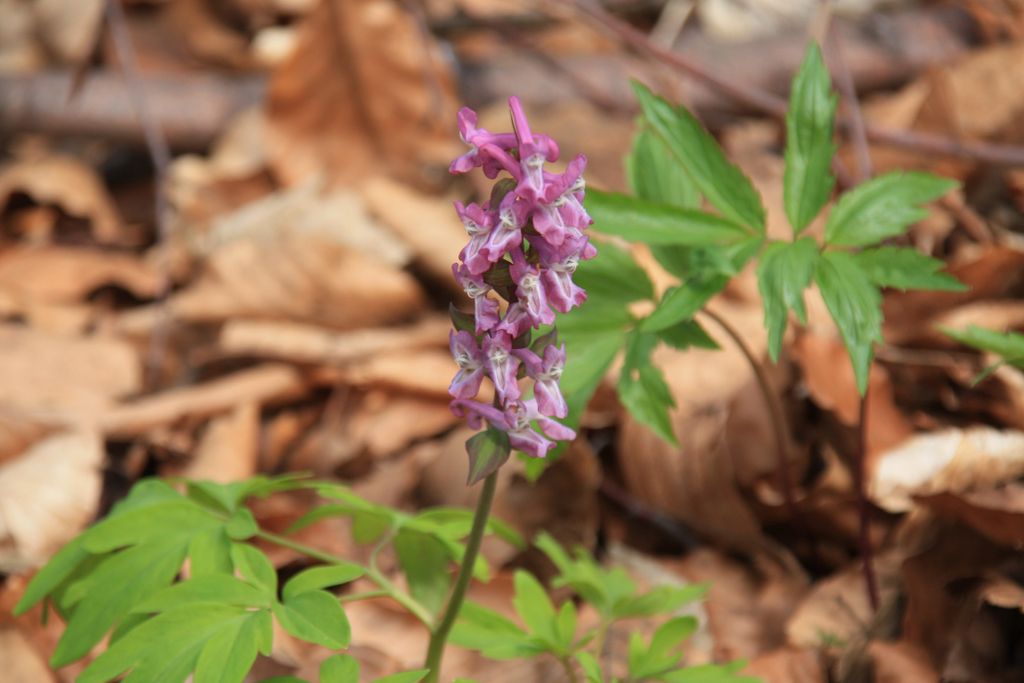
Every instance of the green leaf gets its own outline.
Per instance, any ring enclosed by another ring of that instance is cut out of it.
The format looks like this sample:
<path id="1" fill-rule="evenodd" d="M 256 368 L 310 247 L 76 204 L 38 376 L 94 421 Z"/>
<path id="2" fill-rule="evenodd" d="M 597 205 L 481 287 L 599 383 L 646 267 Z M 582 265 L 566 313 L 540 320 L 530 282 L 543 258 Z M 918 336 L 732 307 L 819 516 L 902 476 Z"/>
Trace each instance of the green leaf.
<path id="1" fill-rule="evenodd" d="M 950 274 L 940 272 L 945 266 L 944 262 L 921 253 L 912 248 L 884 246 L 864 250 L 854 255 L 858 265 L 876 285 L 904 290 L 910 289 L 952 291 L 967 291 L 967 287 Z"/>
<path id="2" fill-rule="evenodd" d="M 700 205 L 700 194 L 698 188 L 661 138 L 644 125 L 635 137 L 631 153 L 626 158 L 626 174 L 633 193 L 639 197 L 653 202 L 685 208 L 697 209 Z"/>
<path id="3" fill-rule="evenodd" d="M 610 193 L 588 189 L 585 202 L 585 206 L 594 221 L 591 228 L 600 233 L 618 236 L 633 242 L 642 242 L 650 245 L 723 246 L 739 243 L 751 237 L 751 232 L 732 220 L 694 209 L 685 209 L 665 204 L 660 204 L 618 193 Z"/>
<path id="4" fill-rule="evenodd" d="M 718 275 L 703 279 L 694 278 L 680 286 L 668 288 L 652 313 L 642 320 L 638 327 L 645 332 L 659 332 L 692 318 L 712 297 L 723 289 L 730 279 L 724 275 Z"/>
<path id="5" fill-rule="evenodd" d="M 476 434 L 466 441 L 466 448 L 469 459 L 469 470 L 466 485 L 470 486 L 482 480 L 499 469 L 509 458 L 511 451 L 508 433 L 489 427 L 483 431 Z"/>
<path id="6" fill-rule="evenodd" d="M 225 527 L 225 531 L 232 540 L 240 541 L 248 539 L 252 537 L 258 533 L 259 528 L 251 511 L 247 508 L 242 507 L 235 511 Z"/>
<path id="7" fill-rule="evenodd" d="M 165 611 L 178 607 L 207 604 L 223 604 L 240 606 L 269 607 L 275 596 L 246 582 L 225 574 L 212 574 L 193 578 L 162 589 L 142 600 L 132 608 L 133 612 L 140 613 Z"/>
<path id="8" fill-rule="evenodd" d="M 575 639 L 575 635 L 577 624 L 577 612 L 575 604 L 570 600 L 566 600 L 560 607 L 555 624 L 555 630 L 557 637 L 557 642 L 562 650 L 568 652 L 572 650 Z"/>
<path id="9" fill-rule="evenodd" d="M 174 499 L 157 499 L 118 509 L 105 519 L 83 533 L 81 537 L 82 547 L 91 553 L 102 553 L 156 539 L 165 539 L 169 536 L 175 536 L 187 542 L 195 533 L 216 529 L 223 525 L 222 521 L 192 501 L 175 493 Z"/>
<path id="10" fill-rule="evenodd" d="M 745 662 L 740 661 L 723 665 L 707 664 L 693 666 L 663 674 L 657 679 L 665 683 L 762 683 L 761 679 L 747 676 L 741 676 L 736 673 L 745 666 Z"/>
<path id="11" fill-rule="evenodd" d="M 334 649 L 346 648 L 350 639 L 350 626 L 346 615 L 336 597 L 321 589 L 303 592 L 286 598 L 283 603 L 275 603 L 273 607 L 274 613 L 282 627 L 290 634 L 300 639 Z"/>
<path id="12" fill-rule="evenodd" d="M 173 609 L 148 620 L 131 631 L 95 659 L 78 678 L 78 683 L 103 683 L 131 670 L 124 683 L 181 683 L 190 672 L 196 671 L 196 683 L 215 681 L 226 683 L 241 683 L 255 659 L 261 623 L 269 618 L 265 611 L 255 612 L 223 605 L 205 605 Z"/>
<path id="13" fill-rule="evenodd" d="M 320 683 L 359 683 L 359 677 L 360 665 L 354 657 L 344 654 L 337 654 L 326 659 L 322 662 L 319 671 Z"/>
<path id="14" fill-rule="evenodd" d="M 667 145 L 677 160 L 686 170 L 703 195 L 726 217 L 759 233 L 763 233 L 765 226 L 765 212 L 759 196 L 753 185 L 740 169 L 729 162 L 714 139 L 689 112 L 682 108 L 673 106 L 636 81 L 632 84 L 645 116 L 652 129 Z"/>
<path id="15" fill-rule="evenodd" d="M 638 421 L 653 429 L 662 439 L 671 444 L 677 444 L 668 410 L 676 405 L 660 369 L 652 364 L 650 358 L 651 352 L 658 342 L 658 336 L 637 330 L 629 334 L 627 338 L 625 357 L 617 386 L 620 401 Z"/>
<path id="16" fill-rule="evenodd" d="M 14 616 L 20 616 L 26 612 L 52 592 L 70 576 L 75 569 L 91 556 L 83 549 L 80 536 L 67 544 L 51 558 L 47 564 L 35 575 L 26 588 L 21 598 L 14 609 Z"/>
<path id="17" fill-rule="evenodd" d="M 510 620 L 496 612 L 468 600 L 463 604 L 458 621 L 452 631 L 449 641 L 459 646 L 480 651 L 488 658 L 501 659 L 527 658 L 548 651 L 547 647 Z"/>
<path id="18" fill-rule="evenodd" d="M 785 151 L 784 204 L 787 216 L 795 234 L 799 235 L 821 210 L 830 197 L 835 180 L 829 169 L 835 150 L 833 131 L 837 97 L 832 91 L 828 70 L 824 64 L 819 47 L 812 43 L 807 49 L 803 63 L 793 82 L 786 119 L 787 138 Z"/>
<path id="19" fill-rule="evenodd" d="M 758 283 L 763 302 L 766 326 L 768 333 L 768 350 L 773 361 L 777 363 L 787 323 L 787 310 L 792 310 L 801 322 L 806 324 L 806 309 L 804 303 L 804 292 L 811 283 L 819 256 L 818 245 L 811 238 L 801 238 L 793 242 L 774 242 L 767 247 L 760 258 L 757 269 Z"/>
<path id="20" fill-rule="evenodd" d="M 603 673 L 600 664 L 595 656 L 586 651 L 576 652 L 574 656 L 584 673 L 587 683 L 604 683 Z"/>
<path id="21" fill-rule="evenodd" d="M 51 659 L 52 666 L 60 667 L 84 656 L 104 635 L 121 618 L 141 599 L 170 584 L 181 568 L 187 549 L 186 544 L 174 536 L 146 542 L 106 558 L 87 576 L 79 580 L 71 588 L 81 595 L 80 602 L 76 605 Z"/>
<path id="22" fill-rule="evenodd" d="M 826 224 L 825 241 L 831 245 L 856 247 L 871 245 L 888 238 L 903 234 L 910 225 L 926 217 L 928 213 L 920 206 L 944 195 L 958 185 L 955 181 L 920 172 L 892 172 L 870 180 L 843 195 L 830 213 Z"/>
<path id="23" fill-rule="evenodd" d="M 682 642 L 696 631 L 698 624 L 693 616 L 684 616 L 671 619 L 660 626 L 653 635 L 649 646 L 644 646 L 642 640 L 638 641 L 636 647 L 631 640 L 628 665 L 631 678 L 638 680 L 653 677 L 677 666 L 682 656 L 680 649 Z"/>
<path id="24" fill-rule="evenodd" d="M 555 609 L 545 589 L 533 575 L 524 570 L 517 570 L 514 575 L 515 595 L 513 601 L 513 605 L 516 612 L 531 631 L 540 637 L 552 647 L 557 647 L 560 640 L 556 622 L 556 614 Z"/>
<path id="25" fill-rule="evenodd" d="M 672 326 L 657 331 L 658 337 L 665 343 L 679 350 L 685 350 L 693 347 L 714 350 L 721 348 L 700 324 L 693 320 L 684 320 Z"/>
<path id="26" fill-rule="evenodd" d="M 851 360 L 859 392 L 863 396 L 867 388 L 868 376 L 874 352 L 874 343 L 882 341 L 881 327 L 882 323 L 881 296 L 876 286 L 860 267 L 853 255 L 841 252 L 826 252 L 819 261 L 815 279 L 830 314 L 839 329 Z"/>
<path id="27" fill-rule="evenodd" d="M 246 579 L 263 589 L 268 595 L 275 596 L 277 589 L 277 573 L 270 561 L 263 552 L 251 545 L 243 543 L 233 543 L 231 553 L 234 565 Z"/>
<path id="28" fill-rule="evenodd" d="M 340 563 L 309 568 L 298 573 L 285 583 L 282 593 L 286 599 L 307 591 L 322 589 L 351 582 L 365 574 L 365 569 L 360 565 L 353 563 Z"/>
<path id="29" fill-rule="evenodd" d="M 683 605 L 697 601 L 705 596 L 709 585 L 702 583 L 696 583 L 683 586 L 659 586 L 644 594 L 637 596 L 628 596 L 618 601 L 614 608 L 614 617 L 620 619 L 651 616 L 673 612 Z"/>
<path id="30" fill-rule="evenodd" d="M 1010 364 L 1020 367 L 1024 367 L 1024 335 L 1011 331 L 1001 332 L 972 325 L 964 330 L 956 330 L 943 327 L 941 331 L 955 340 L 963 344 L 998 355 Z"/>
<path id="31" fill-rule="evenodd" d="M 448 595 L 451 584 L 449 569 L 452 559 L 451 555 L 446 546 L 434 536 L 419 532 L 403 529 L 395 537 L 394 546 L 400 564 L 407 579 L 411 595 L 421 603 L 433 614 L 437 614 L 443 606 Z"/>
<path id="32" fill-rule="evenodd" d="M 624 304 L 638 300 L 653 298 L 653 286 L 646 272 L 634 260 L 630 253 L 609 242 L 603 242 L 598 245 L 598 252 L 595 258 L 580 262 L 573 276 L 575 283 L 587 291 L 588 298 L 598 299 L 604 302 L 614 302 Z"/>
<path id="33" fill-rule="evenodd" d="M 234 571 L 230 553 L 231 543 L 224 528 L 219 528 L 195 535 L 190 542 L 188 553 L 190 564 L 190 572 L 193 577 L 215 574 L 230 574 Z"/>

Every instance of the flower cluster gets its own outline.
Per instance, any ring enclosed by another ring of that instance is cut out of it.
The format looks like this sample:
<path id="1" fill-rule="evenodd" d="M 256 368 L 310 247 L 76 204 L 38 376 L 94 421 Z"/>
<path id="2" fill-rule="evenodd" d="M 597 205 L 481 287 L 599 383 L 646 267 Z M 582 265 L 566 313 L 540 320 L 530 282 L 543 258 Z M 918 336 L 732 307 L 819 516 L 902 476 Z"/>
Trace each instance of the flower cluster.
<path id="1" fill-rule="evenodd" d="M 597 252 L 583 231 L 592 222 L 583 206 L 585 156 L 573 159 L 562 174 L 545 171 L 544 163 L 558 160 L 559 149 L 550 137 L 532 133 L 518 98 L 509 99 L 514 133 L 491 133 L 477 126 L 477 114 L 465 107 L 458 114 L 460 135 L 471 149 L 451 163 L 451 173 L 465 173 L 480 166 L 487 178 L 495 179 L 504 172 L 511 178 L 498 181 L 488 203 L 455 206 L 469 236 L 469 242 L 460 253 L 460 262 L 453 265 L 453 274 L 474 304 L 473 322 L 450 336 L 450 347 L 459 369 L 451 385 L 452 410 L 479 430 L 485 423 L 507 434 L 511 447 L 537 457 L 544 457 L 557 440 L 574 439 L 574 431 L 551 418 L 564 418 L 569 411 L 558 384 L 565 360 L 565 346 L 556 346 L 548 334 L 531 344 L 529 330 L 555 322 L 555 311 L 565 313 L 585 301 L 586 292 L 572 281 L 579 260 L 592 258 Z M 474 400 L 485 376 L 493 383 L 496 399 L 493 405 Z M 527 397 L 519 383 L 524 376 L 533 380 L 533 397 Z M 491 292 L 509 302 L 503 313 L 498 299 L 490 296 Z"/>

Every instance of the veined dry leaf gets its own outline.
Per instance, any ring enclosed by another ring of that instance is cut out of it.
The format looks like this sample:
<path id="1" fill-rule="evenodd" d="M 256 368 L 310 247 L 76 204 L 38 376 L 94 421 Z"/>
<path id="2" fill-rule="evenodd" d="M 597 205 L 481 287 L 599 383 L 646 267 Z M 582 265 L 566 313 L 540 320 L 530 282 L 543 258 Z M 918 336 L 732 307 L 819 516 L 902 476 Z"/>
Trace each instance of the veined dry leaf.
<path id="1" fill-rule="evenodd" d="M 102 484 L 101 469 L 104 457 L 103 443 L 96 432 L 87 430 L 57 433 L 35 443 L 16 458 L 0 464 L 0 571 L 11 573 L 42 565 L 51 555 L 86 526 L 96 514 Z"/>
<path id="2" fill-rule="evenodd" d="M 109 409 L 100 418 L 101 431 L 110 438 L 136 436 L 156 427 L 172 424 L 185 418 L 201 419 L 229 411 L 247 403 L 260 405 L 292 398 L 302 394 L 308 385 L 293 367 L 279 364 L 266 364 L 243 370 L 200 384 L 171 389 Z"/>
<path id="3" fill-rule="evenodd" d="M 371 455 L 378 458 L 394 454 L 415 441 L 439 434 L 459 420 L 451 412 L 448 399 L 426 399 L 411 395 L 394 394 L 382 392 L 370 392 L 351 418 L 351 438 L 362 444 Z"/>
<path id="4" fill-rule="evenodd" d="M 453 278 L 451 269 L 454 255 L 459 253 L 467 241 L 467 235 L 450 202 L 435 196 L 424 195 L 406 186 L 383 177 L 374 177 L 363 188 L 363 195 L 371 211 L 410 247 L 415 257 L 433 277 L 461 294 L 462 290 Z"/>
<path id="5" fill-rule="evenodd" d="M 59 416 L 68 421 L 82 421 L 94 418 L 105 410 L 116 399 L 139 391 L 141 387 L 141 370 L 136 351 L 125 342 L 114 338 L 100 336 L 70 337 L 54 335 L 15 325 L 0 325 L 0 377 L 4 378 L 5 389 L 2 403 L 20 409 Z"/>
<path id="6" fill-rule="evenodd" d="M 224 483 L 242 480 L 254 475 L 257 470 L 260 413 L 258 404 L 249 401 L 240 404 L 229 414 L 213 418 L 208 425 L 198 445 L 193 459 L 183 473 L 185 477 L 198 480 L 208 480 Z"/>
<path id="7" fill-rule="evenodd" d="M 1001 487 L 961 493 L 942 492 L 930 495 L 918 496 L 914 498 L 942 517 L 956 520 L 974 529 L 994 542 L 1017 548 L 1024 546 L 1024 484 L 1012 483 Z"/>
<path id="8" fill-rule="evenodd" d="M 40 204 L 56 206 L 69 215 L 90 221 L 93 238 L 100 243 L 116 243 L 122 236 L 122 220 L 112 199 L 95 170 L 72 157 L 54 155 L 46 157 L 26 159 L 10 163 L 0 169 L 0 208 L 5 206 L 15 192 L 24 193 Z"/>
<path id="9" fill-rule="evenodd" d="M 905 512 L 913 507 L 913 497 L 942 493 L 958 494 L 996 486 L 1011 481 L 1024 473 L 1024 432 L 997 430 L 989 427 L 978 426 L 967 429 L 955 428 L 913 436 L 900 445 L 877 456 L 873 470 L 869 472 L 868 492 L 873 501 L 890 512 Z"/>
<path id="10" fill-rule="evenodd" d="M 671 446 L 625 413 L 618 436 L 619 462 L 627 489 L 650 505 L 669 514 L 720 543 L 739 550 L 765 549 L 767 541 L 761 532 L 760 524 L 740 492 L 738 482 L 749 481 L 774 471 L 776 460 L 770 426 L 766 420 L 749 420 L 748 429 L 738 434 L 728 428 L 741 393 L 757 393 L 752 372 L 740 350 L 710 322 L 707 329 L 723 347 L 719 350 L 690 349 L 682 353 L 668 348 L 655 351 L 655 361 L 662 370 L 678 405 L 670 414 L 680 447 Z M 759 356 L 765 348 L 766 340 L 759 307 L 716 309 L 730 321 Z M 763 419 L 767 414 L 764 403 L 750 401 L 750 411 L 761 410 Z"/>
<path id="11" fill-rule="evenodd" d="M 436 184 L 451 158 L 456 105 L 454 79 L 439 46 L 423 31 L 408 5 L 392 0 L 324 0 L 304 19 L 295 53 L 272 75 L 268 100 L 268 152 L 274 172 L 289 185 L 321 173 L 337 185 L 350 183 L 383 166 L 409 179 Z"/>
<path id="12" fill-rule="evenodd" d="M 445 347 L 451 324 L 447 318 L 429 317 L 408 326 L 364 329 L 342 332 L 296 323 L 267 321 L 229 320 L 221 331 L 219 346 L 225 353 L 238 355 L 276 358 L 296 362 L 319 363 L 338 363 L 357 360 L 374 354 L 398 351 L 414 351 L 422 348 Z"/>
<path id="13" fill-rule="evenodd" d="M 159 289 L 160 276 L 148 263 L 128 254 L 84 248 L 76 248 L 49 245 L 45 246 L 16 246 L 0 251 L 0 292 L 21 304 L 78 302 L 95 290 L 105 285 L 114 285 L 124 288 L 140 299 L 152 298 Z"/>
<path id="14" fill-rule="evenodd" d="M 50 52 L 58 57 L 62 62 L 76 65 L 84 62 L 94 49 L 101 23 L 104 4 L 104 0 L 34 0 L 34 13 L 37 25 L 36 34 L 42 41 Z"/>
<path id="15" fill-rule="evenodd" d="M 224 245 L 213 254 L 204 272 L 193 285 L 170 299 L 172 315 L 188 321 L 214 323 L 237 317 L 291 320 L 325 325 L 337 328 L 354 328 L 391 323 L 411 315 L 423 306 L 423 295 L 419 285 L 410 275 L 359 251 L 321 238 L 309 236 L 265 241 L 240 240 Z"/>

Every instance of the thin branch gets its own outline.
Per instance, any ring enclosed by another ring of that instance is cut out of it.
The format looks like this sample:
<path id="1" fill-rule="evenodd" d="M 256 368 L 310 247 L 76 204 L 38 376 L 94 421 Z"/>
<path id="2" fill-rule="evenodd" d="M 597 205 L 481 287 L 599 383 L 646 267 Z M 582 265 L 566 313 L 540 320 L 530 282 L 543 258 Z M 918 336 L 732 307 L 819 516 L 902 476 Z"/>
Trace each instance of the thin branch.
<path id="1" fill-rule="evenodd" d="M 868 418 L 868 398 L 869 390 L 866 390 L 860 401 L 857 458 L 855 463 L 854 472 L 855 486 L 857 493 L 857 497 L 859 520 L 859 541 L 861 557 L 864 564 L 863 571 L 870 604 L 873 611 L 877 612 L 880 603 L 878 587 L 874 567 L 874 556 L 873 547 L 870 536 L 870 506 L 865 493 L 866 479 Z"/>
<path id="2" fill-rule="evenodd" d="M 873 174 L 873 168 L 865 123 L 851 73 L 845 61 L 841 40 L 835 21 L 829 21 L 828 38 L 827 46 L 835 64 L 835 80 L 849 111 L 849 132 L 856 152 L 857 168 L 857 183 L 864 182 L 870 179 Z"/>
<path id="3" fill-rule="evenodd" d="M 789 475 L 789 466 L 788 462 L 789 444 L 788 432 L 779 402 L 772 389 L 763 365 L 750 349 L 739 332 L 725 319 L 707 308 L 703 308 L 701 313 L 712 319 L 733 341 L 746 359 L 754 375 L 769 412 L 776 444 L 777 469 L 778 483 L 783 495 L 788 516 L 796 522 L 800 519 Z"/>
<path id="4" fill-rule="evenodd" d="M 654 44 L 646 34 L 612 15 L 590 0 L 558 0 L 563 4 L 569 5 L 636 51 L 671 65 L 729 97 L 740 105 L 763 112 L 780 119 L 784 117 L 787 106 L 783 98 L 756 87 L 737 84 L 698 64 L 685 56 Z M 920 153 L 964 159 L 972 161 L 1011 166 L 1024 166 L 1024 147 L 988 143 L 980 141 L 963 141 L 939 135 L 909 130 L 897 130 L 866 123 L 865 130 L 867 138 L 874 142 L 915 150 Z M 838 117 L 839 128 L 848 132 L 853 125 L 849 115 Z"/>
<path id="5" fill-rule="evenodd" d="M 166 301 L 170 286 L 170 275 L 169 248 L 171 233 L 169 206 L 166 187 L 171 156 L 169 146 L 159 123 L 149 106 L 143 88 L 135 51 L 120 0 L 107 0 L 105 11 L 106 22 L 123 77 L 132 107 L 142 129 L 146 147 L 152 162 L 154 173 L 155 214 L 157 234 L 157 285 L 155 299 L 158 304 L 156 320 L 152 331 L 146 365 L 146 378 L 148 387 L 154 388 L 157 384 L 167 344 L 169 322 Z"/>

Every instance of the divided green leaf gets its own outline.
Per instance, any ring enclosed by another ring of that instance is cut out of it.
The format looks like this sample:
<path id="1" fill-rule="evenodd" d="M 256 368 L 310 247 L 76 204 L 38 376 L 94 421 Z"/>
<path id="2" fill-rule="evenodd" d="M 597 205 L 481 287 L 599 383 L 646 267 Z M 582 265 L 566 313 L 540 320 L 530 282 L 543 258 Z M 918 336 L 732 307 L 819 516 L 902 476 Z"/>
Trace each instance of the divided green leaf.
<path id="1" fill-rule="evenodd" d="M 911 224 L 927 217 L 927 212 L 920 206 L 944 195 L 958 185 L 955 181 L 920 172 L 892 172 L 875 178 L 860 185 L 842 196 L 828 216 L 825 231 L 825 240 L 829 245 L 859 247 L 871 245 L 885 239 L 903 234 Z"/>
<path id="2" fill-rule="evenodd" d="M 730 217 L 720 217 L 701 211 L 652 202 L 622 194 L 588 190 L 585 201 L 586 208 L 593 219 L 592 230 L 605 234 L 618 236 L 633 242 L 642 242 L 650 245 L 725 246 L 738 243 L 750 238 L 752 233 Z"/>
<path id="3" fill-rule="evenodd" d="M 968 288 L 949 273 L 940 272 L 946 267 L 944 262 L 921 253 L 912 248 L 884 246 L 864 250 L 854 255 L 858 265 L 877 286 L 905 290 L 909 289 L 951 291 L 964 291 Z"/>
<path id="4" fill-rule="evenodd" d="M 726 217 L 760 234 L 765 230 L 765 212 L 759 196 L 753 185 L 738 167 L 729 162 L 715 140 L 685 108 L 675 107 L 651 92 L 646 86 L 634 81 L 633 88 L 639 100 L 646 121 L 672 152 L 678 163 L 684 167 L 702 194 Z"/>
<path id="5" fill-rule="evenodd" d="M 786 119 L 787 132 L 785 153 L 784 202 L 786 213 L 795 235 L 799 235 L 821 210 L 830 197 L 835 180 L 829 169 L 835 150 L 833 131 L 837 97 L 832 91 L 828 71 L 823 61 L 819 47 L 812 43 L 808 48 L 800 69 L 793 82 Z"/>
<path id="6" fill-rule="evenodd" d="M 631 189 L 636 196 L 649 201 L 683 208 L 698 209 L 700 205 L 700 194 L 696 185 L 662 139 L 643 124 L 641 119 L 640 128 L 635 138 L 631 152 L 626 158 L 626 173 Z"/>
<path id="7" fill-rule="evenodd" d="M 668 443 L 677 444 L 669 415 L 669 409 L 675 406 L 675 401 L 660 369 L 651 363 L 650 356 L 659 339 L 656 334 L 635 330 L 627 336 L 625 357 L 617 386 L 619 397 L 622 403 L 637 420 L 651 428 Z"/>
<path id="8" fill-rule="evenodd" d="M 813 278 L 819 257 L 819 248 L 813 240 L 805 237 L 792 242 L 774 242 L 765 249 L 759 261 L 757 271 L 759 289 L 762 297 L 765 315 L 765 323 L 768 333 L 768 350 L 773 361 L 778 362 L 787 321 L 787 311 L 792 310 L 802 323 L 806 323 L 806 311 L 803 294 Z"/>

